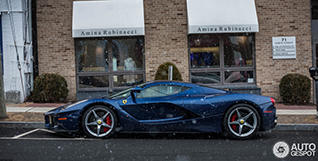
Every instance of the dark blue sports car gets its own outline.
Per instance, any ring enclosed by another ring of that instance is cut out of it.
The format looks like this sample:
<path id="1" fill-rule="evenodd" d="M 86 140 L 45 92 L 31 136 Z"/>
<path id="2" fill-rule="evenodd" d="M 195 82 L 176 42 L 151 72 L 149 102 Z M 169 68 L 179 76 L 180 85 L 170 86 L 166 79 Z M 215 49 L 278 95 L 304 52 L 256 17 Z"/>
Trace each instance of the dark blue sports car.
<path id="1" fill-rule="evenodd" d="M 276 124 L 276 109 L 274 105 L 275 101 L 273 98 L 263 96 L 247 94 L 239 94 L 190 83 L 170 81 L 156 81 L 142 84 L 138 86 L 113 95 L 107 98 L 99 98 L 81 101 L 74 104 L 66 105 L 55 109 L 45 113 L 45 128 L 60 132 L 82 132 L 90 137 L 105 138 L 110 137 L 115 133 L 126 132 L 124 133 L 137 132 L 152 132 L 156 133 L 169 132 L 194 132 L 207 133 L 214 132 L 218 133 L 225 132 L 230 138 L 241 139 L 248 139 L 255 135 L 258 131 L 262 131 L 272 129 Z"/>

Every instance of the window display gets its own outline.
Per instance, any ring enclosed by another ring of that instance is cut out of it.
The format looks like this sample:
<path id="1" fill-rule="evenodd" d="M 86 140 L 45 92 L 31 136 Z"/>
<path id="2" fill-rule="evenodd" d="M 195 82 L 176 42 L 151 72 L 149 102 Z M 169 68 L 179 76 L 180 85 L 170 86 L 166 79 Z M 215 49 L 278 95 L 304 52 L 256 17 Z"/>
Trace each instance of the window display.
<path id="1" fill-rule="evenodd" d="M 252 67 L 253 65 L 253 41 L 252 36 L 233 36 L 225 35 L 223 41 L 224 39 L 224 66 L 227 67 L 245 67 L 247 66 Z"/>
<path id="2" fill-rule="evenodd" d="M 143 83 L 143 75 L 141 74 L 137 75 L 114 75 L 113 77 L 114 83 L 114 87 L 129 86 L 133 86 Z"/>
<path id="3" fill-rule="evenodd" d="M 99 38 L 79 39 L 75 39 L 75 43 L 77 62 L 77 69 L 78 89 L 91 89 L 96 88 L 93 90 L 103 89 L 107 89 L 112 90 L 116 88 L 138 85 L 144 81 L 144 77 L 143 38 L 129 37 L 122 38 Z"/>
<path id="4" fill-rule="evenodd" d="M 219 53 L 219 39 L 218 37 L 214 37 L 207 35 L 198 35 L 194 36 L 191 36 L 190 43 L 190 52 L 191 68 L 203 68 L 208 67 L 206 68 L 215 67 L 220 67 L 220 63 L 219 58 L 220 60 Z"/>
<path id="5" fill-rule="evenodd" d="M 142 44 L 141 40 L 131 39 L 115 39 L 117 40 L 112 40 L 113 47 L 113 71 L 118 71 L 122 70 L 126 71 L 133 70 L 143 70 L 142 47 L 141 43 Z"/>
<path id="6" fill-rule="evenodd" d="M 108 57 L 108 50 L 107 45 L 108 47 L 108 41 L 103 39 L 97 40 L 98 39 L 95 39 L 91 40 L 81 40 L 77 41 L 76 46 L 76 50 L 78 62 L 78 71 L 81 72 L 90 72 L 103 71 L 107 71 L 109 70 Z"/>
<path id="7" fill-rule="evenodd" d="M 191 83 L 222 85 L 237 83 L 243 84 L 246 83 L 255 84 L 254 75 L 255 70 L 254 57 L 255 53 L 254 48 L 254 34 L 243 34 L 211 34 L 189 35 L 190 58 L 190 63 Z"/>

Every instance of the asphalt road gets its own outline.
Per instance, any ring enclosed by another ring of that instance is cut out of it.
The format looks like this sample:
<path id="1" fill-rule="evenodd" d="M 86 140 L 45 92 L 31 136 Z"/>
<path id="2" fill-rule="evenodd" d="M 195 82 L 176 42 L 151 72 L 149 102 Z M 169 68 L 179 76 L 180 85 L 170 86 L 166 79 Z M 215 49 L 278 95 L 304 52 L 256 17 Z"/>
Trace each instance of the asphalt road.
<path id="1" fill-rule="evenodd" d="M 217 134 L 162 134 L 158 135 L 140 134 L 122 134 L 112 139 L 94 139 L 74 137 L 68 135 L 64 135 L 53 133 L 40 129 L 0 129 L 0 161 L 4 161 L 51 160 L 111 160 L 128 161 L 132 160 L 163 161 L 161 160 L 182 161 L 226 160 L 284 160 L 318 160 L 318 154 L 313 157 L 313 152 L 318 149 L 318 131 L 274 131 L 262 133 L 250 140 L 229 140 Z M 282 159 L 277 158 L 273 152 L 274 145 L 280 141 L 285 141 L 289 146 L 290 151 L 299 151 L 292 154 L 300 154 L 299 149 L 295 150 L 295 146 L 303 149 L 302 153 L 311 156 L 291 156 L 292 152 L 289 152 L 286 158 Z M 307 153 L 310 149 L 314 150 L 309 153 Z"/>

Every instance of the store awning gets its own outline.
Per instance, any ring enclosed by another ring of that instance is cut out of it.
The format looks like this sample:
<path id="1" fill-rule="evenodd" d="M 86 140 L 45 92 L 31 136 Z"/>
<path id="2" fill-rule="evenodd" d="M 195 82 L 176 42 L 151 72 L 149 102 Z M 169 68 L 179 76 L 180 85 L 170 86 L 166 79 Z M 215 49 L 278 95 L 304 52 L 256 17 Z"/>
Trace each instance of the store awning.
<path id="1" fill-rule="evenodd" d="M 145 31 L 144 26 L 144 17 L 143 0 L 109 0 L 105 1 L 73 1 L 73 13 L 72 32 L 74 38 L 85 37 L 97 37 L 130 36 L 137 36 L 144 35 Z"/>
<path id="2" fill-rule="evenodd" d="M 188 34 L 215 33 L 232 33 L 253 32 L 257 32 L 259 31 L 257 15 L 254 0 L 187 0 L 188 24 Z"/>

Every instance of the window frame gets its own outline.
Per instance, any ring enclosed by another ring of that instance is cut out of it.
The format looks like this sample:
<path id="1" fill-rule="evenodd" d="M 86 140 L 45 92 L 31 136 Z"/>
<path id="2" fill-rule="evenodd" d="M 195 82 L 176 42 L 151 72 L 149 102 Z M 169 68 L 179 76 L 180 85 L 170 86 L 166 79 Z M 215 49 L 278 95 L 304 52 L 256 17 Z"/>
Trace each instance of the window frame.
<path id="1" fill-rule="evenodd" d="M 117 91 L 121 91 L 134 86 L 127 86 L 115 87 L 114 84 L 114 76 L 127 75 L 142 75 L 143 81 L 141 84 L 145 82 L 146 75 L 145 74 L 145 56 L 144 52 L 145 48 L 145 40 L 144 36 L 140 36 L 128 37 L 124 36 L 126 37 L 102 37 L 82 38 L 78 38 L 74 39 L 75 58 L 76 68 L 75 66 L 76 74 L 76 90 L 81 92 L 90 91 L 103 91 L 107 90 L 110 92 Z M 143 69 L 141 70 L 132 70 L 128 71 L 122 70 L 113 71 L 113 62 L 109 61 L 109 65 L 108 68 L 110 68 L 106 71 L 83 72 L 79 72 L 79 64 L 78 55 L 76 47 L 77 41 L 90 40 L 107 40 L 108 57 L 108 61 L 109 60 L 113 60 L 113 45 L 112 40 L 128 39 L 126 38 L 138 39 L 142 39 L 143 42 L 142 47 L 142 57 Z M 108 76 L 109 78 L 109 86 L 107 87 L 102 87 L 84 88 L 80 88 L 79 85 L 79 77 L 83 77 L 84 76 Z"/>
<path id="2" fill-rule="evenodd" d="M 188 48 L 189 68 L 189 82 L 193 83 L 192 82 L 192 73 L 209 73 L 216 72 L 220 73 L 220 83 L 196 83 L 199 84 L 216 87 L 243 86 L 254 86 L 257 84 L 256 79 L 257 81 L 256 74 L 256 61 L 255 56 L 256 58 L 255 45 L 255 33 L 225 33 L 223 34 L 189 34 L 188 37 Z M 219 39 L 220 67 L 204 68 L 192 68 L 191 63 L 191 54 L 190 50 L 191 46 L 190 41 L 190 37 L 193 35 L 213 35 L 218 37 Z M 224 36 L 252 36 L 252 54 L 253 66 L 249 67 L 225 67 L 224 57 L 225 53 L 224 48 Z M 253 83 L 243 82 L 225 83 L 225 72 L 234 72 L 236 71 L 243 71 L 241 72 L 248 71 L 246 72 L 251 71 L 253 72 Z"/>

